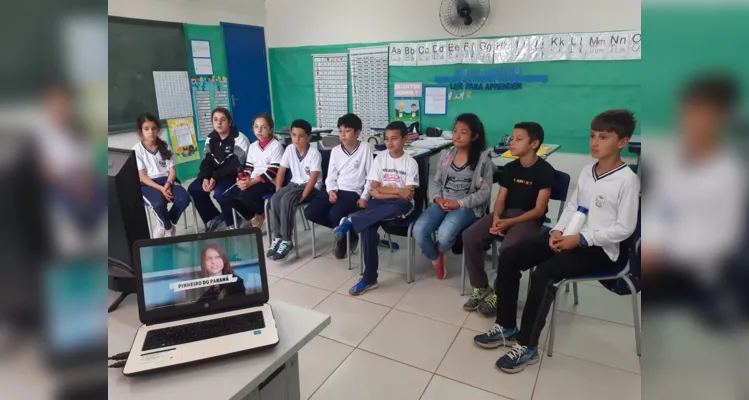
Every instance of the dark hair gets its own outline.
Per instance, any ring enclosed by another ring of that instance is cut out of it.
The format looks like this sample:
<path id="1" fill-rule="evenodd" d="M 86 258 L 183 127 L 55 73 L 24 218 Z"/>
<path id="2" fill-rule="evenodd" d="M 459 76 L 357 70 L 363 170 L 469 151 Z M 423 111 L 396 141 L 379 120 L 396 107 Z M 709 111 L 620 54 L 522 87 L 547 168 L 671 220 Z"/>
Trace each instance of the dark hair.
<path id="1" fill-rule="evenodd" d="M 590 129 L 593 131 L 610 132 L 616 133 L 619 139 L 626 138 L 631 138 L 635 129 L 636 123 L 634 115 L 630 110 L 622 109 L 611 109 L 603 112 L 595 117 L 591 123 Z"/>
<path id="2" fill-rule="evenodd" d="M 255 121 L 260 118 L 264 119 L 269 126 L 269 128 L 271 132 L 271 134 L 273 134 L 274 128 L 274 122 L 272 116 L 266 113 L 261 113 L 256 115 L 253 119 L 253 126 L 255 122 Z"/>
<path id="3" fill-rule="evenodd" d="M 477 166 L 480 158 L 483 152 L 487 149 L 486 136 L 483 124 L 477 115 L 470 113 L 465 113 L 457 116 L 455 123 L 460 122 L 467 124 L 471 133 L 472 139 L 469 151 L 468 163 L 474 170 Z"/>
<path id="4" fill-rule="evenodd" d="M 354 129 L 354 131 L 362 131 L 362 121 L 356 114 L 350 113 L 344 115 L 337 120 L 337 126 L 340 130 L 341 125 L 348 128 Z"/>
<path id="5" fill-rule="evenodd" d="M 231 128 L 235 125 L 234 124 L 233 118 L 229 110 L 223 107 L 217 107 L 212 111 L 211 116 L 211 121 L 216 113 L 222 113 L 227 119 Z"/>
<path id="6" fill-rule="evenodd" d="M 400 131 L 401 137 L 403 137 L 407 136 L 408 132 L 407 127 L 404 122 L 400 121 L 395 121 L 388 124 L 385 129 L 386 131 L 391 130 L 395 130 Z"/>
<path id="7" fill-rule="evenodd" d="M 138 132 L 142 140 L 142 127 L 145 122 L 154 122 L 158 130 L 161 130 L 161 125 L 157 117 L 149 113 L 145 113 L 138 116 L 137 121 L 137 126 Z M 158 151 L 162 157 L 166 160 L 170 160 L 172 156 L 172 153 L 168 147 L 168 143 L 157 136 L 156 139 L 156 143 Z"/>
<path id="8" fill-rule="evenodd" d="M 294 128 L 298 128 L 304 130 L 307 135 L 311 134 L 312 127 L 311 127 L 310 123 L 305 120 L 301 119 L 298 119 L 293 121 L 290 128 L 292 129 Z"/>
<path id="9" fill-rule="evenodd" d="M 520 122 L 513 127 L 516 129 L 522 129 L 526 131 L 528 135 L 529 139 L 531 143 L 535 140 L 539 140 L 539 149 L 542 143 L 543 145 L 544 137 L 544 131 L 541 125 L 535 122 Z"/>
<path id="10" fill-rule="evenodd" d="M 725 112 L 732 112 L 739 100 L 740 95 L 738 84 L 731 75 L 718 73 L 712 73 L 699 76 L 687 84 L 682 93 L 683 102 L 696 101 L 703 101 L 711 104 Z"/>

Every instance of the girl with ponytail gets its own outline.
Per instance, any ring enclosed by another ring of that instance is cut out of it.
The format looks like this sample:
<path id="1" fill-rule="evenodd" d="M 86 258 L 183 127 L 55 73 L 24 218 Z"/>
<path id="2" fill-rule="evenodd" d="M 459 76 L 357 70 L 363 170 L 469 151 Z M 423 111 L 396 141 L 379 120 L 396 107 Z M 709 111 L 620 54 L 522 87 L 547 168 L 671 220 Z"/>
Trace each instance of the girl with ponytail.
<path id="1" fill-rule="evenodd" d="M 132 148 L 135 152 L 141 187 L 142 195 L 145 203 L 154 210 L 159 221 L 159 225 L 152 234 L 154 238 L 175 236 L 175 225 L 189 204 L 190 198 L 187 192 L 176 180 L 176 171 L 172 153 L 169 149 L 167 143 L 158 136 L 161 127 L 158 118 L 151 114 L 146 113 L 139 116 L 137 120 L 138 131 L 141 141 Z M 173 203 L 171 208 L 167 207 L 169 202 Z"/>

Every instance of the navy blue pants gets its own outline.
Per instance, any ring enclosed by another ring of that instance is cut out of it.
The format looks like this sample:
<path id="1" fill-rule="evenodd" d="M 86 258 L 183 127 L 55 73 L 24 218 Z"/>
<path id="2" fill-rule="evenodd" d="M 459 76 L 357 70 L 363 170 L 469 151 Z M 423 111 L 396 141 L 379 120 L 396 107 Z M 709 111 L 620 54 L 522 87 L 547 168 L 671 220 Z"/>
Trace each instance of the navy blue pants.
<path id="1" fill-rule="evenodd" d="M 380 240 L 378 230 L 382 223 L 386 221 L 407 216 L 413 209 L 413 204 L 409 201 L 401 199 L 393 199 L 383 200 L 371 199 L 364 211 L 351 217 L 354 232 L 361 233 L 362 248 L 365 270 L 362 278 L 365 283 L 372 283 L 376 281 L 378 276 L 377 272 L 378 266 L 378 247 Z"/>
<path id="2" fill-rule="evenodd" d="M 231 197 L 231 204 L 244 219 L 249 221 L 256 215 L 264 215 L 265 211 L 264 207 L 265 201 L 262 197 L 275 193 L 275 183 L 265 182 L 260 182 L 243 191 L 236 187 L 229 193 L 224 196 Z"/>
<path id="3" fill-rule="evenodd" d="M 210 198 L 210 193 L 204 191 L 202 187 L 202 179 L 198 178 L 189 185 L 188 191 L 193 200 L 198 213 L 202 220 L 205 224 L 221 214 L 227 226 L 233 226 L 234 220 L 232 209 L 231 198 L 228 194 L 224 196 L 225 192 L 230 191 L 239 190 L 234 186 L 237 178 L 233 176 L 223 178 L 217 181 L 213 191 L 214 197 L 218 202 L 221 208 L 221 213 L 217 210 L 213 202 Z"/>
<path id="4" fill-rule="evenodd" d="M 179 219 L 190 203 L 190 197 L 185 189 L 181 185 L 174 183 L 171 187 L 171 191 L 173 196 L 172 207 L 168 209 L 168 202 L 162 193 L 156 189 L 141 183 L 141 189 L 144 200 L 155 212 L 161 224 L 165 230 L 169 230 Z M 151 179 L 156 183 L 163 186 L 167 182 L 167 177 Z"/>
<path id="5" fill-rule="evenodd" d="M 329 194 L 325 191 L 319 191 L 306 208 L 305 213 L 306 218 L 314 223 L 333 229 L 339 225 L 341 219 L 350 215 L 358 210 L 357 202 L 361 196 L 355 192 L 337 190 L 337 199 L 335 203 L 329 203 Z"/>

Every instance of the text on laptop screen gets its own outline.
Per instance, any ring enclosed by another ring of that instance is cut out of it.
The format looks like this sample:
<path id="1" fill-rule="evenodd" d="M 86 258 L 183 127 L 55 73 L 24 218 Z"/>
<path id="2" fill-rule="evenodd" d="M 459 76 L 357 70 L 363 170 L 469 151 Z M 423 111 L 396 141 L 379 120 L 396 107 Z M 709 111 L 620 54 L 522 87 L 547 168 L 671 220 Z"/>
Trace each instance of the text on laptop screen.
<path id="1" fill-rule="evenodd" d="M 145 247 L 140 248 L 141 265 L 144 291 L 144 300 L 146 309 L 191 304 L 259 293 L 263 292 L 256 238 L 252 234 Z"/>

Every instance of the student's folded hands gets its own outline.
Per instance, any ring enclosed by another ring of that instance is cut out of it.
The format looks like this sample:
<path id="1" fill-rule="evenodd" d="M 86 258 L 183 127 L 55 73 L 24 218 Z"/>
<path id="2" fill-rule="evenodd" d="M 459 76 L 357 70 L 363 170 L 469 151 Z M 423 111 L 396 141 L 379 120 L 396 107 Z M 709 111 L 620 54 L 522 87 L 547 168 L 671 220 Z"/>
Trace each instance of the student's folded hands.
<path id="1" fill-rule="evenodd" d="M 243 179 L 237 178 L 236 183 L 237 187 L 239 187 L 242 191 L 246 190 L 251 186 L 250 181 L 250 179 Z"/>
<path id="2" fill-rule="evenodd" d="M 367 200 L 363 199 L 360 198 L 357 202 L 357 204 L 358 208 L 362 208 L 362 209 L 366 208 L 368 203 Z"/>
<path id="3" fill-rule="evenodd" d="M 550 236 L 550 246 L 555 252 L 567 251 L 571 250 L 579 246 L 580 241 L 578 235 L 570 236 L 561 236 L 561 234 L 556 238 Z"/>
<path id="4" fill-rule="evenodd" d="M 329 196 L 329 202 L 332 204 L 336 202 L 337 200 L 337 194 L 336 192 L 331 190 L 331 191 L 328 192 Z"/>

